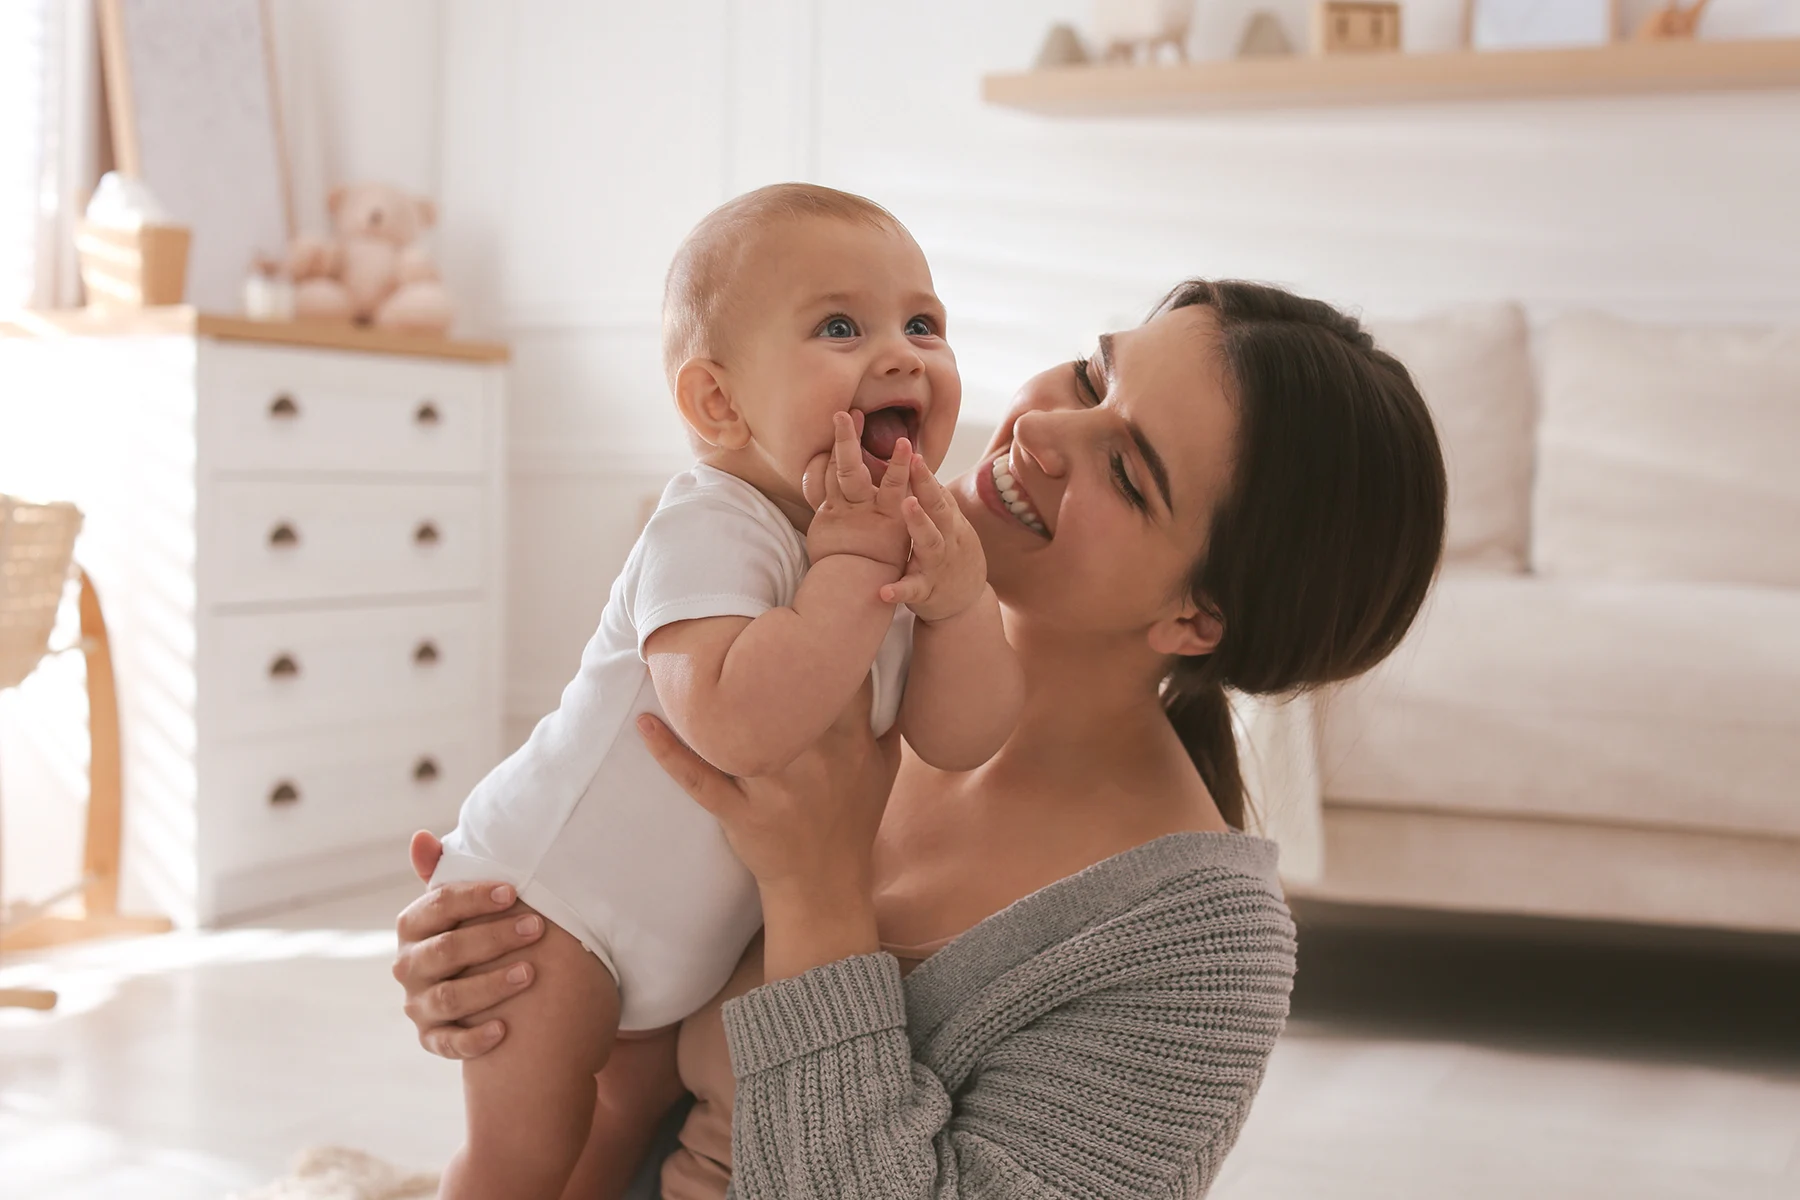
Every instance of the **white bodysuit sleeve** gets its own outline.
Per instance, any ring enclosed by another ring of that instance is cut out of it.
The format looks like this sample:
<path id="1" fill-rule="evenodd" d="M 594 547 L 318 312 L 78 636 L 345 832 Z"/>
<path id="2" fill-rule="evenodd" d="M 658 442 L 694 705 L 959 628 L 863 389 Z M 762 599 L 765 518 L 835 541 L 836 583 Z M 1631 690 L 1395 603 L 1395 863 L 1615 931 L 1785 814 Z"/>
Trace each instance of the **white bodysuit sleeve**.
<path id="1" fill-rule="evenodd" d="M 725 497 L 702 494 L 656 510 L 646 527 L 625 585 L 624 598 L 641 654 L 650 635 L 664 626 L 681 621 L 723 616 L 757 617 L 772 608 L 791 603 L 806 569 L 804 547 L 793 530 L 773 527 L 767 515 L 752 513 Z"/>

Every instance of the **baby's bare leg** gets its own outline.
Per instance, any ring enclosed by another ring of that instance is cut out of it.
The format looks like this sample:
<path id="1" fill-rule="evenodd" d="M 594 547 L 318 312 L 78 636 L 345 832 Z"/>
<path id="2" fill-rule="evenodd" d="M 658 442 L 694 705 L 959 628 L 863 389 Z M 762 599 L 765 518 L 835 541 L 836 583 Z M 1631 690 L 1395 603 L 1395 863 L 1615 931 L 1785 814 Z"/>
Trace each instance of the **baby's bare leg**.
<path id="1" fill-rule="evenodd" d="M 573 935 L 548 921 L 542 940 L 499 961 L 529 960 L 537 975 L 531 988 L 467 1022 L 474 1026 L 497 1016 L 506 1022 L 507 1037 L 495 1050 L 463 1065 L 468 1140 L 445 1171 L 439 1200 L 558 1200 L 587 1142 L 596 1099 L 596 1077 L 611 1052 L 619 1018 L 619 992 L 608 970 Z"/>
<path id="2" fill-rule="evenodd" d="M 636 1174 L 664 1117 L 685 1092 L 678 1070 L 676 1054 L 679 1025 L 648 1034 L 621 1036 L 597 1081 L 598 1094 L 589 1139 L 564 1191 L 563 1200 L 621 1200 Z"/>

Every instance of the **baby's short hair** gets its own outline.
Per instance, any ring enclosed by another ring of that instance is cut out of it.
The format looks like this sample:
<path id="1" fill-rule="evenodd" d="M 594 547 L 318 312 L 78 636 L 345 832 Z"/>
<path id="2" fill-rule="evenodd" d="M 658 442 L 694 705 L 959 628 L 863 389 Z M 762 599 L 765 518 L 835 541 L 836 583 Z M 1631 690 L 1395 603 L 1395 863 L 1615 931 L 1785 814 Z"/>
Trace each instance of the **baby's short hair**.
<path id="1" fill-rule="evenodd" d="M 741 273 L 757 243 L 758 235 L 782 222 L 814 218 L 831 218 L 905 234 L 904 226 L 883 207 L 861 196 L 809 183 L 779 183 L 748 192 L 719 206 L 699 222 L 678 249 L 666 276 L 662 315 L 663 364 L 671 386 L 682 364 L 694 357 L 720 358 L 724 348 L 725 334 L 739 290 Z"/>

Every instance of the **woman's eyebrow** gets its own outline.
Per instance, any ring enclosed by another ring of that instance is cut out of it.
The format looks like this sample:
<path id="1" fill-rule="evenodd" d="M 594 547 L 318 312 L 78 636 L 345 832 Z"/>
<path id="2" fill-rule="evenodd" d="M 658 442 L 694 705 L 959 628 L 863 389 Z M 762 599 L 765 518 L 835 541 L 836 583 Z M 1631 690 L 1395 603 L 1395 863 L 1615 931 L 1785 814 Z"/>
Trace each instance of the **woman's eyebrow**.
<path id="1" fill-rule="evenodd" d="M 1125 423 L 1131 437 L 1150 472 L 1167 510 L 1173 514 L 1169 476 L 1165 462 L 1137 423 L 1127 418 Z M 1099 336 L 1096 360 L 1102 375 L 1111 388 L 1114 378 L 1113 334 L 1104 333 Z"/>
<path id="2" fill-rule="evenodd" d="M 1169 476 L 1165 462 L 1136 422 L 1126 419 L 1126 425 L 1132 439 L 1148 467 L 1166 508 L 1173 514 Z"/>

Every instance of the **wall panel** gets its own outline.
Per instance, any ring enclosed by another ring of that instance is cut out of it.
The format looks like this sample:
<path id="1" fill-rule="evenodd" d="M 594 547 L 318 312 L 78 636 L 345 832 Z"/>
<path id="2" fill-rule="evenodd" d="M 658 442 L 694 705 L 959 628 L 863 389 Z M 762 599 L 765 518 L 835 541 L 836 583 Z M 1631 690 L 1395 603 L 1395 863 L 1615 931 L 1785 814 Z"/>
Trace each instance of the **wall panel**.
<path id="1" fill-rule="evenodd" d="M 481 326 L 514 341 L 511 717 L 519 737 L 567 680 L 636 528 L 637 506 L 685 456 L 656 364 L 657 297 L 667 260 L 690 223 L 726 196 L 780 178 L 803 177 L 868 193 L 894 209 L 920 237 L 948 306 L 972 423 L 994 414 L 1027 375 L 1090 344 L 1097 331 L 1136 321 L 1167 286 L 1190 273 L 1274 280 L 1374 314 L 1403 316 L 1474 299 L 1522 298 L 1537 318 L 1589 306 L 1652 319 L 1800 320 L 1799 93 L 1421 106 L 1166 120 L 1050 121 L 981 105 L 979 75 L 1028 63 L 1051 20 L 1085 18 L 1086 0 L 921 0 L 902 6 L 831 0 L 675 0 L 657 5 L 544 0 L 512 7 L 456 0 L 445 10 L 441 162 L 445 260 Z M 1275 9 L 1300 33 L 1307 0 L 1219 0 L 1200 6 L 1193 41 L 1202 56 L 1227 53 L 1251 8 Z M 1427 51 L 1454 41 L 1461 0 L 1415 0 L 1407 6 L 1407 45 Z M 1744 33 L 1753 13 L 1723 0 L 1709 19 Z"/>

